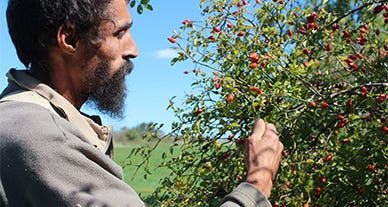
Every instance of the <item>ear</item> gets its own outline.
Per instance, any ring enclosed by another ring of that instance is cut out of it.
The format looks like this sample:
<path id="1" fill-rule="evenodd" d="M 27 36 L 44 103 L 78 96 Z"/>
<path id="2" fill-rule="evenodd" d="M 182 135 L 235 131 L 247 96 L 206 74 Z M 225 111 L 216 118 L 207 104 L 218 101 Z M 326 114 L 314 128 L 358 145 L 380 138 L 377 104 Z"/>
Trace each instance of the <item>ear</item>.
<path id="1" fill-rule="evenodd" d="M 66 53 L 71 54 L 76 52 L 79 43 L 76 39 L 76 31 L 74 25 L 64 26 L 66 25 L 61 25 L 58 30 L 57 35 L 57 42 L 59 47 Z"/>

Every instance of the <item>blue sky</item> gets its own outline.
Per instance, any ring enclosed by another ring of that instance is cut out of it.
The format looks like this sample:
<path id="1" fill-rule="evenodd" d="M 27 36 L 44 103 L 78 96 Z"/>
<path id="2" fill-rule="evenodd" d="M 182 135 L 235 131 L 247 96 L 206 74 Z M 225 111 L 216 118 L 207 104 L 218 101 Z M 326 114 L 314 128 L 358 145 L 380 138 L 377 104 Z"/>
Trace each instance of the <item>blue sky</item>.
<path id="1" fill-rule="evenodd" d="M 145 10 L 142 15 L 138 15 L 134 9 L 130 9 L 134 22 L 131 32 L 136 42 L 139 49 L 139 54 L 138 58 L 134 59 L 135 69 L 126 79 L 126 83 L 128 91 L 126 102 L 126 117 L 122 120 L 114 120 L 106 116 L 101 115 L 104 123 L 113 125 L 116 130 L 122 127 L 132 127 L 144 122 L 150 122 L 165 123 L 163 130 L 167 133 L 170 129 L 171 123 L 175 118 L 172 112 L 166 109 L 169 103 L 170 98 L 177 95 L 176 102 L 181 102 L 185 93 L 190 92 L 190 86 L 193 77 L 182 73 L 186 70 L 191 70 L 195 67 L 190 62 L 178 63 L 173 66 L 170 65 L 170 60 L 174 54 L 171 50 L 172 44 L 167 41 L 167 37 L 171 36 L 173 30 L 178 28 L 184 19 L 199 20 L 200 16 L 199 1 L 161 0 L 151 0 L 154 11 Z M 5 15 L 7 0 L 2 0 L 0 4 L 0 43 L 1 47 L 0 58 L 0 85 L 1 91 L 6 85 L 6 80 L 5 73 L 12 67 L 23 69 L 23 65 L 19 62 L 15 50 L 9 37 L 8 32 Z M 85 106 L 82 110 L 88 113 L 102 115 L 97 111 L 95 111 Z"/>

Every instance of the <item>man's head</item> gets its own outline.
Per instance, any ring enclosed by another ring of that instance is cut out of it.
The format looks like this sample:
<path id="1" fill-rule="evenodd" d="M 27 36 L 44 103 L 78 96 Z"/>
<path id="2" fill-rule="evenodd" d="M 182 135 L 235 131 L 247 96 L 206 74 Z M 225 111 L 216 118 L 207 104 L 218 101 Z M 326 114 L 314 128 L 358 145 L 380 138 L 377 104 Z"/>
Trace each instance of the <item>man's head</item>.
<path id="1" fill-rule="evenodd" d="M 97 109 L 117 117 L 121 117 L 125 93 L 124 76 L 132 70 L 133 65 L 129 59 L 137 56 L 138 51 L 129 30 L 132 24 L 132 19 L 129 13 L 126 0 L 9 0 L 7 11 L 7 18 L 10 36 L 17 50 L 18 57 L 24 65 L 45 74 L 44 82 L 51 84 L 54 88 L 78 108 L 86 101 L 94 103 Z"/>
<path id="2" fill-rule="evenodd" d="M 55 0 L 9 0 L 7 10 L 7 19 L 10 36 L 16 48 L 18 56 L 22 63 L 27 67 L 33 64 L 38 64 L 48 58 L 48 46 L 55 44 L 58 30 L 61 27 L 67 28 L 73 26 L 77 33 L 72 37 L 69 37 L 69 41 L 74 43 L 83 40 L 88 41 L 92 44 L 96 44 L 98 37 L 98 27 L 103 19 L 107 19 L 109 15 L 106 11 L 106 6 L 113 0 L 65 0 L 61 1 Z"/>

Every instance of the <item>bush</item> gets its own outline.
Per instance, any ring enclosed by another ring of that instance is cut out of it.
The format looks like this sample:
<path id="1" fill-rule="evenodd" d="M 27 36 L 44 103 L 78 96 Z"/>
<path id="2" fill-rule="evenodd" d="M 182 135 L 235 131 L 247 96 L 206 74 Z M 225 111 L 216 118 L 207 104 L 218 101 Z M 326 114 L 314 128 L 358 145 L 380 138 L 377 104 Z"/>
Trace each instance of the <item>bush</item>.
<path id="1" fill-rule="evenodd" d="M 313 1 L 251 1 L 203 0 L 200 6 L 203 10 L 203 21 L 185 20 L 180 28 L 169 39 L 180 55 L 172 60 L 172 64 L 181 61 L 193 61 L 197 67 L 183 73 L 197 77 L 192 84 L 193 90 L 186 98 L 182 106 L 178 106 L 171 101 L 170 109 L 175 112 L 180 121 L 173 123 L 173 133 L 181 147 L 179 155 L 165 161 L 163 165 L 173 171 L 172 175 L 164 180 L 154 194 L 162 206 L 216 206 L 224 196 L 235 188 L 238 183 L 244 180 L 245 173 L 243 150 L 244 139 L 248 137 L 255 119 L 260 117 L 276 125 L 285 148 L 282 161 L 270 199 L 275 206 L 299 206 L 303 205 L 326 206 L 384 206 L 387 202 L 388 126 L 387 122 L 388 54 L 388 5 L 371 0 L 341 1 L 323 1 L 318 5 Z"/>

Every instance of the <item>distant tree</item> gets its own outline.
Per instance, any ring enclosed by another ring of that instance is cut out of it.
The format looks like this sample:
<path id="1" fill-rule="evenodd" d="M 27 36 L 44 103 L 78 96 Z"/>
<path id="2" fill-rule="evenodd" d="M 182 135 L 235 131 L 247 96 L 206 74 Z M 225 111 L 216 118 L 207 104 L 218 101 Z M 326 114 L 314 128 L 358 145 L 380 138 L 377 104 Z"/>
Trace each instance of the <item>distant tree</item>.
<path id="1" fill-rule="evenodd" d="M 131 142 L 137 142 L 154 141 L 158 139 L 158 138 L 162 138 L 165 134 L 160 128 L 156 128 L 156 124 L 152 122 L 148 123 L 143 123 L 131 128 L 124 127 L 119 130 L 114 132 L 114 141 L 115 141 L 120 144 L 128 144 Z M 148 138 L 152 137 L 152 139 Z"/>

